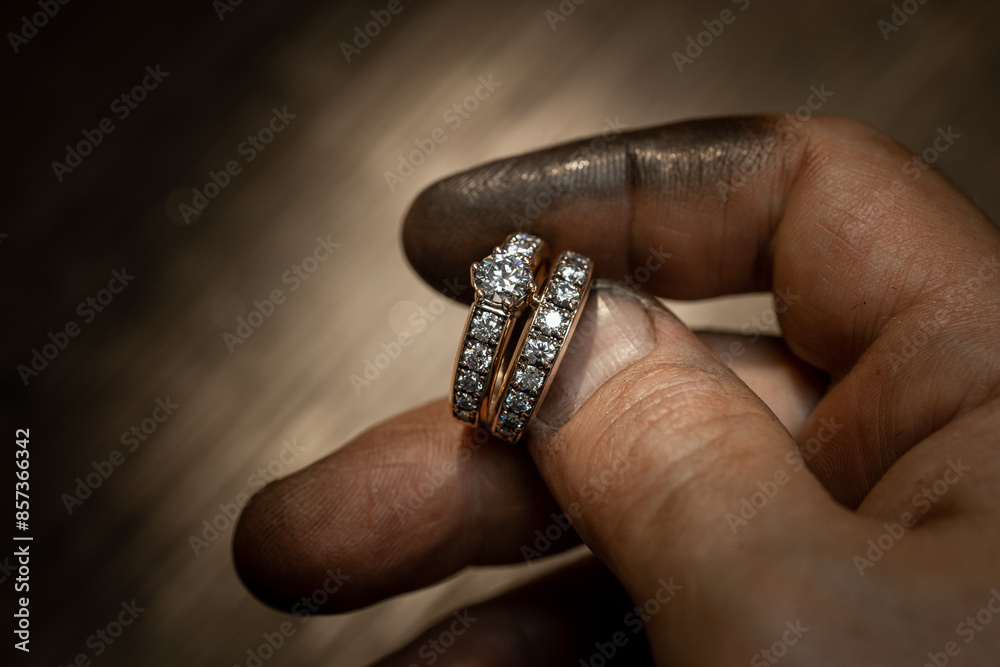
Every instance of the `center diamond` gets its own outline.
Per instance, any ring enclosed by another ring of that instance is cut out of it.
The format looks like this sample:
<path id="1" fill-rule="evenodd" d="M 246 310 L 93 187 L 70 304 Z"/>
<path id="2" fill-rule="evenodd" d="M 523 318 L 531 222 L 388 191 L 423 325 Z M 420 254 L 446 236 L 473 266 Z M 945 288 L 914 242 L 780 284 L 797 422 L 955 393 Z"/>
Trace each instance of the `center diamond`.
<path id="1" fill-rule="evenodd" d="M 516 301 L 528 294 L 532 281 L 531 274 L 521 257 L 511 254 L 498 254 L 488 256 L 480 262 L 475 274 L 475 286 L 483 290 L 487 299 L 495 296 L 500 299 L 509 298 Z"/>

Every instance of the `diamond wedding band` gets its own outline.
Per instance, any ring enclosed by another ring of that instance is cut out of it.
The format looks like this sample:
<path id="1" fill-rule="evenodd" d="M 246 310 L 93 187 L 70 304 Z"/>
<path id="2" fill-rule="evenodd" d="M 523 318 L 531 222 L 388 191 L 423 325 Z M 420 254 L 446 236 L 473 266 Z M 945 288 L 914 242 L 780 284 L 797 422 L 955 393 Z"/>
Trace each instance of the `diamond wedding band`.
<path id="1" fill-rule="evenodd" d="M 476 293 L 456 360 L 451 402 L 454 417 L 473 425 L 485 424 L 494 435 L 509 442 L 519 440 L 544 397 L 578 321 L 592 282 L 593 264 L 588 258 L 573 252 L 563 252 L 547 276 L 547 246 L 540 238 L 527 234 L 512 234 L 489 256 L 471 266 L 472 278 Z M 520 317 L 529 312 L 530 316 L 514 349 L 510 350 L 509 341 Z"/>

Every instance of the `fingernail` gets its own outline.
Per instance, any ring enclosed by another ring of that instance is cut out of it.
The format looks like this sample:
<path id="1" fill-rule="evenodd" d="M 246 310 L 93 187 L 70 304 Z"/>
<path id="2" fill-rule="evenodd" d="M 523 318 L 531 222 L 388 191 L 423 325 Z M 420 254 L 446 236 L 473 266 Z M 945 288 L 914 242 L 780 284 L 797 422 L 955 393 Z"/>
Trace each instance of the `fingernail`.
<path id="1" fill-rule="evenodd" d="M 616 283 L 595 281 L 580 320 L 546 396 L 530 429 L 543 431 L 560 428 L 606 382 L 620 371 L 652 351 L 655 344 L 655 331 L 652 309 L 664 309 L 656 300 Z"/>

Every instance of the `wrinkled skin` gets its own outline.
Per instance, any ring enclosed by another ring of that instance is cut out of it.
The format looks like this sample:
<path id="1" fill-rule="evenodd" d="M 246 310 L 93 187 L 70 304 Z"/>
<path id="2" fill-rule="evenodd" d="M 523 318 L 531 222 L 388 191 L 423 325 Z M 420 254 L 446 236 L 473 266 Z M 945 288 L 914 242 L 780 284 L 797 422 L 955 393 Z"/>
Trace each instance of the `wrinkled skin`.
<path id="1" fill-rule="evenodd" d="M 323 460 L 264 489 L 245 510 L 235 535 L 235 565 L 249 588 L 266 602 L 287 610 L 339 568 L 349 578 L 321 611 L 342 612 L 433 583 L 469 565 L 517 563 L 561 509 L 574 517 L 545 555 L 585 542 L 596 556 L 471 610 L 476 622 L 438 660 L 437 665 L 577 665 L 622 631 L 621 664 L 694 665 L 770 664 L 780 656 L 782 665 L 919 665 L 946 658 L 965 665 L 993 664 L 1000 653 L 1000 622 L 982 624 L 1000 608 L 1000 499 L 1000 234 L 984 214 L 938 173 L 910 164 L 911 153 L 862 123 L 817 117 L 794 128 L 775 117 L 695 121 L 574 143 L 487 164 L 432 185 L 413 203 L 402 233 L 407 255 L 424 280 L 442 289 L 512 230 L 514 218 L 555 247 L 586 253 L 604 279 L 631 277 L 649 294 L 681 300 L 774 289 L 783 340 L 691 332 L 654 299 L 606 282 L 594 289 L 580 325 L 590 332 L 569 352 L 524 447 L 484 440 L 452 418 L 443 398 L 378 425 Z M 416 512 L 401 518 L 398 508 L 430 473 L 446 470 L 444 483 Z M 453 626 L 451 617 L 384 662 L 425 664 L 417 648 Z M 648 610 L 644 638 L 624 621 L 634 603 Z"/>

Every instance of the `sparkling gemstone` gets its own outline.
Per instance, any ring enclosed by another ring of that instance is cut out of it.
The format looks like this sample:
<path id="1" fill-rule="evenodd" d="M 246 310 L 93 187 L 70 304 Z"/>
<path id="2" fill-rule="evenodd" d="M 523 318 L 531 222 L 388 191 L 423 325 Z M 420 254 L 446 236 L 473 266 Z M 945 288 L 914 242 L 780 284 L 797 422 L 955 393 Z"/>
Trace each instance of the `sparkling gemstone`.
<path id="1" fill-rule="evenodd" d="M 579 289 L 573 285 L 562 282 L 553 283 L 549 289 L 549 295 L 553 303 L 563 307 L 570 308 L 575 305 L 580 295 Z"/>
<path id="2" fill-rule="evenodd" d="M 518 391 L 514 391 L 509 393 L 505 401 L 505 404 L 508 408 L 517 412 L 526 413 L 530 412 L 533 404 L 533 398 L 529 395 Z"/>
<path id="3" fill-rule="evenodd" d="M 542 338 L 533 337 L 528 339 L 524 351 L 525 358 L 529 364 L 537 366 L 549 366 L 554 359 L 557 351 L 557 347 L 553 342 Z"/>
<path id="4" fill-rule="evenodd" d="M 564 334 L 568 328 L 569 322 L 569 318 L 566 313 L 552 306 L 548 306 L 540 309 L 536 321 L 539 330 L 544 334 L 548 336 L 560 336 Z"/>
<path id="5" fill-rule="evenodd" d="M 520 233 L 515 235 L 506 242 L 503 248 L 505 251 L 515 253 L 526 255 L 530 255 L 539 242 L 538 238 L 532 235 L 525 233 Z"/>
<path id="6" fill-rule="evenodd" d="M 580 284 L 584 282 L 586 275 L 586 269 L 583 267 L 574 263 L 566 263 L 559 267 L 557 274 L 562 279 L 572 283 Z"/>
<path id="7" fill-rule="evenodd" d="M 487 298 L 510 298 L 516 301 L 528 294 L 532 281 L 532 277 L 523 257 L 515 254 L 502 253 L 485 257 L 480 263 L 475 273 L 475 287 L 483 290 Z"/>
<path id="8" fill-rule="evenodd" d="M 463 369 L 459 369 L 457 376 L 456 383 L 457 388 L 474 396 L 479 396 L 483 388 L 483 381 L 482 376 L 472 371 Z"/>
<path id="9" fill-rule="evenodd" d="M 492 359 L 492 352 L 491 347 L 480 342 L 476 341 L 468 341 L 463 353 L 462 362 L 466 367 L 480 371 L 485 371 L 489 369 Z"/>
<path id="10" fill-rule="evenodd" d="M 460 419 L 469 423 L 475 423 L 477 414 L 476 411 L 470 410 L 463 410 L 455 408 L 453 410 L 453 414 Z"/>
<path id="11" fill-rule="evenodd" d="M 545 376 L 544 372 L 540 369 L 534 366 L 521 366 L 517 371 L 514 379 L 516 386 L 523 390 L 527 391 L 536 392 L 540 390 L 544 382 Z"/>
<path id="12" fill-rule="evenodd" d="M 486 342 L 492 342 L 498 339 L 502 327 L 500 317 L 494 313 L 484 310 L 478 310 L 472 320 L 470 330 L 472 335 L 477 339 Z"/>
<path id="13" fill-rule="evenodd" d="M 499 436 L 509 440 L 515 440 L 524 426 L 524 419 L 519 415 L 509 412 L 503 412 L 498 419 L 496 431 Z"/>
<path id="14" fill-rule="evenodd" d="M 459 409 L 467 411 L 474 411 L 477 407 L 477 400 L 471 395 L 459 392 L 455 396 L 455 404 Z"/>

